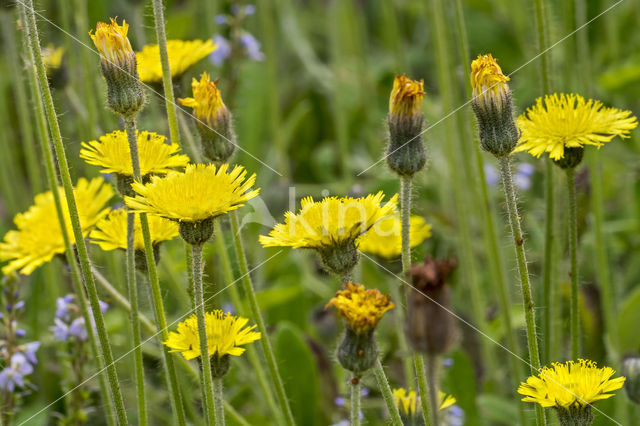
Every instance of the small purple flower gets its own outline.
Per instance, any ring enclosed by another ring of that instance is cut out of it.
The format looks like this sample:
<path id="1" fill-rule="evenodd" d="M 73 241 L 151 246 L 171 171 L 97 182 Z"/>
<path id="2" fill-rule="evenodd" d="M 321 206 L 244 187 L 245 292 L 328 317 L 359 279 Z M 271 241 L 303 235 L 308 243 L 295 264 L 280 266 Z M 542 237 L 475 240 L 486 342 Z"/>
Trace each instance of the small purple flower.
<path id="1" fill-rule="evenodd" d="M 337 397 L 335 398 L 334 399 L 334 404 L 339 407 L 342 407 L 346 405 L 346 401 L 345 398 L 341 397 Z"/>
<path id="2" fill-rule="evenodd" d="M 442 365 L 446 368 L 451 367 L 453 364 L 454 363 L 452 358 L 444 358 L 442 362 Z"/>
<path id="3" fill-rule="evenodd" d="M 361 396 L 363 397 L 367 397 L 370 393 L 370 392 L 369 388 L 363 387 L 361 390 Z"/>
<path id="4" fill-rule="evenodd" d="M 16 303 L 14 307 L 16 310 L 20 310 L 20 309 L 24 308 L 25 304 L 25 302 L 24 301 L 20 301 Z"/>
<path id="5" fill-rule="evenodd" d="M 73 297 L 69 298 L 70 295 L 66 295 L 68 296 L 57 298 L 56 301 L 56 317 L 62 319 L 66 319 L 69 313 L 69 305 L 73 302 Z"/>
<path id="6" fill-rule="evenodd" d="M 36 352 L 39 348 L 41 344 L 40 342 L 36 341 L 32 342 L 30 342 L 23 345 L 22 346 L 22 350 L 25 356 L 29 362 L 33 365 L 39 364 L 38 363 L 38 361 L 36 357 Z"/>
<path id="7" fill-rule="evenodd" d="M 15 333 L 16 336 L 20 338 L 26 336 L 26 331 L 23 329 L 17 329 Z"/>
<path id="8" fill-rule="evenodd" d="M 103 301 L 99 300 L 100 311 L 103 313 L 107 312 L 106 311 L 109 307 L 108 303 L 107 303 Z"/>
<path id="9" fill-rule="evenodd" d="M 488 163 L 484 163 L 485 180 L 486 182 L 490 187 L 494 187 L 498 184 L 499 180 L 499 176 L 497 171 L 493 165 Z"/>
<path id="10" fill-rule="evenodd" d="M 54 321 L 55 325 L 48 328 L 53 332 L 55 339 L 61 342 L 67 341 L 69 336 L 69 326 L 59 318 L 55 318 Z"/>
<path id="11" fill-rule="evenodd" d="M 242 45 L 245 49 L 248 57 L 255 61 L 263 61 L 265 57 L 264 53 L 260 49 L 260 44 L 254 36 L 247 32 L 245 32 L 240 36 L 240 41 Z"/>
<path id="12" fill-rule="evenodd" d="M 10 366 L 7 367 L 0 372 L 0 389 L 6 390 L 12 393 L 17 385 L 19 387 L 24 387 L 24 376 L 31 374 L 34 370 L 32 365 L 28 361 L 26 357 L 21 353 L 17 351 L 11 358 Z"/>
<path id="13" fill-rule="evenodd" d="M 447 410 L 446 416 L 447 424 L 451 426 L 463 426 L 465 422 L 465 414 L 463 409 L 455 404 L 450 407 Z"/>
<path id="14" fill-rule="evenodd" d="M 210 62 L 216 66 L 220 66 L 231 54 L 231 48 L 230 43 L 222 36 L 217 34 L 213 36 L 213 41 L 217 48 L 209 55 Z"/>
<path id="15" fill-rule="evenodd" d="M 256 10 L 256 9 L 255 5 L 250 4 L 245 6 L 244 11 L 245 15 L 249 16 L 255 14 Z"/>
<path id="16" fill-rule="evenodd" d="M 518 165 L 515 177 L 515 183 L 518 188 L 522 190 L 528 190 L 531 186 L 531 177 L 535 170 L 531 164 L 527 163 L 522 163 Z"/>
<path id="17" fill-rule="evenodd" d="M 214 21 L 217 25 L 223 25 L 227 24 L 228 20 L 228 19 L 227 15 L 221 14 L 215 16 Z"/>
<path id="18" fill-rule="evenodd" d="M 85 325 L 84 318 L 80 317 L 72 321 L 68 328 L 68 334 L 77 338 L 82 341 L 86 341 L 88 337 L 87 331 Z"/>
<path id="19" fill-rule="evenodd" d="M 224 303 L 223 307 L 223 311 L 231 314 L 235 314 L 235 310 L 233 304 L 226 302 L 228 303 Z"/>

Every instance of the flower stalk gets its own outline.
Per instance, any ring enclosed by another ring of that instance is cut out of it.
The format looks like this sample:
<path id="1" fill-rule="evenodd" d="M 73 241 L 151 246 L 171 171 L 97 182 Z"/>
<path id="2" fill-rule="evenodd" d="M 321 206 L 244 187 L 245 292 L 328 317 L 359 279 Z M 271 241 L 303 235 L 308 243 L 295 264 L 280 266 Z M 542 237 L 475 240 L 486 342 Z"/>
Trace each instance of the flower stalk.
<path id="1" fill-rule="evenodd" d="M 225 424 L 224 406 L 223 389 L 223 381 L 222 377 L 218 377 L 213 380 L 214 403 L 215 419 L 215 426 L 224 426 Z"/>
<path id="2" fill-rule="evenodd" d="M 577 207 L 575 183 L 575 168 L 571 167 L 566 169 L 568 197 L 568 217 L 569 239 L 570 263 L 571 293 L 570 291 L 570 323 L 571 345 L 571 359 L 577 359 L 579 355 L 580 337 L 580 330 L 578 306 L 579 296 L 577 254 Z"/>
<path id="3" fill-rule="evenodd" d="M 165 313 L 154 254 L 152 245 L 148 219 L 146 213 L 139 213 L 144 246 L 145 256 L 152 296 L 153 305 L 157 326 L 161 333 L 160 334 L 161 341 L 165 341 L 168 337 L 166 314 Z M 185 415 L 178 383 L 177 375 L 173 359 L 167 348 L 163 344 L 163 353 L 165 364 L 165 372 L 167 377 L 170 397 L 173 411 L 179 425 L 182 426 L 186 424 Z M 142 179 L 138 152 L 136 123 L 134 117 L 129 117 L 125 122 L 125 129 L 127 134 L 132 162 L 132 168 L 134 181 L 142 182 Z"/>
<path id="4" fill-rule="evenodd" d="M 358 375 L 354 374 L 351 379 L 350 382 L 351 387 L 350 392 L 351 393 L 350 400 L 350 425 L 355 426 L 359 426 L 361 423 L 360 419 L 361 405 L 361 392 L 362 388 L 361 383 L 361 379 Z"/>
<path id="5" fill-rule="evenodd" d="M 394 400 L 393 393 L 388 381 L 379 357 L 378 357 L 374 366 L 373 371 L 380 390 L 383 395 L 384 400 L 391 417 L 391 424 L 394 426 L 402 426 L 402 421 L 399 412 Z"/>
<path id="6" fill-rule="evenodd" d="M 126 412 L 107 332 L 102 313 L 100 309 L 97 290 L 91 271 L 89 258 L 80 223 L 68 164 L 51 92 L 49 88 L 42 56 L 32 0 L 26 0 L 24 6 L 26 10 L 28 31 L 25 31 L 25 36 L 28 37 L 37 71 L 40 89 L 44 97 L 44 103 L 54 143 L 54 147 L 67 202 L 76 245 L 78 258 L 80 262 L 80 267 L 86 288 L 88 292 L 90 304 L 95 322 L 98 337 L 104 358 L 106 369 L 118 419 L 121 424 L 128 424 Z"/>
<path id="7" fill-rule="evenodd" d="M 292 412 L 286 394 L 281 376 L 276 362 L 275 357 L 269 338 L 267 334 L 265 325 L 254 290 L 240 232 L 239 223 L 236 210 L 230 213 L 231 228 L 233 235 L 234 248 L 242 278 L 242 282 L 245 295 L 248 299 L 252 316 L 255 320 L 259 329 L 264 335 L 261 341 L 262 346 L 278 400 L 283 412 L 287 424 L 293 426 L 295 423 Z"/>

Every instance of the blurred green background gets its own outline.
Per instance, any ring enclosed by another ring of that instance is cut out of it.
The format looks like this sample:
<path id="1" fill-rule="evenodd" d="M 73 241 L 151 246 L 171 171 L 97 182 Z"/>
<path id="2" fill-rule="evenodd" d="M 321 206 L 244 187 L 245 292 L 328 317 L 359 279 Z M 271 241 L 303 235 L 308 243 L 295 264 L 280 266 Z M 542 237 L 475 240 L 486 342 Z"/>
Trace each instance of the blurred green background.
<path id="1" fill-rule="evenodd" d="M 461 58 L 454 3 L 438 0 L 257 0 L 255 13 L 245 18 L 240 27 L 256 37 L 265 56 L 260 62 L 239 54 L 216 67 L 206 58 L 184 76 L 176 87 L 177 97 L 190 95 L 190 79 L 207 70 L 218 83 L 225 101 L 232 111 L 241 148 L 234 160 L 258 175 L 257 186 L 262 188 L 260 199 L 242 210 L 244 239 L 251 265 L 257 265 L 279 251 L 261 248 L 257 239 L 303 196 L 356 195 L 382 190 L 390 196 L 399 190 L 398 180 L 381 161 L 385 144 L 388 99 L 395 73 L 425 80 L 424 116 L 432 126 L 425 135 L 429 164 L 415 179 L 414 212 L 432 224 L 433 236 L 413 252 L 416 263 L 426 255 L 459 258 L 459 267 L 453 278 L 453 311 L 502 344 L 505 335 L 483 240 L 484 226 L 478 214 L 480 170 L 473 158 L 476 142 L 468 126 L 470 115 L 463 64 L 480 54 L 493 53 L 510 79 L 518 114 L 542 94 L 533 2 L 521 0 L 461 0 L 471 57 Z M 585 163 L 578 174 L 580 252 L 585 356 L 618 368 L 622 356 L 639 351 L 640 281 L 640 147 L 637 129 L 631 139 L 617 140 L 598 151 L 589 150 L 602 174 L 605 240 L 613 295 L 614 336 L 605 335 L 593 230 L 591 172 Z M 338 397 L 347 397 L 346 384 L 336 371 L 333 353 L 341 327 L 334 314 L 323 307 L 339 287 L 338 279 L 324 274 L 312 252 L 285 250 L 253 273 L 298 424 L 331 425 L 349 417 Z M 547 1 L 553 87 L 559 92 L 580 92 L 622 109 L 640 111 L 640 1 Z M 150 1 L 73 0 L 36 2 L 43 44 L 64 45 L 70 85 L 54 93 L 74 178 L 97 175 L 97 170 L 78 159 L 79 144 L 121 127 L 114 116 L 105 109 L 105 87 L 87 30 L 115 15 L 130 22 L 129 36 L 135 50 L 156 40 Z M 461 338 L 444 372 L 442 389 L 457 398 L 468 425 L 509 425 L 517 416 L 517 397 L 506 367 L 510 354 L 460 321 Z M 17 85 L 24 85 L 23 64 L 12 63 L 8 41 L 12 35 L 21 51 L 21 32 L 4 27 L 0 67 L 0 227 L 3 234 L 12 227 L 13 216 L 30 205 L 35 193 L 45 190 L 44 172 L 29 169 L 27 158 L 32 151 L 41 166 L 40 150 L 33 148 L 36 126 L 28 126 L 31 136 L 23 134 L 16 105 Z M 71 291 L 69 276 L 56 259 L 23 281 L 27 307 L 23 321 L 30 337 L 43 341 L 32 391 L 26 396 L 18 418 L 25 418 L 61 396 L 67 384 L 60 377 L 61 356 L 48 328 L 54 322 L 55 298 Z M 544 163 L 523 153 L 515 156 L 516 164 L 530 164 L 518 172 L 521 208 L 536 301 L 540 302 L 544 224 Z M 165 14 L 168 39 L 206 39 L 218 34 L 231 39 L 232 29 L 214 17 L 249 3 L 205 0 L 167 1 Z M 564 361 L 568 355 L 568 276 L 564 180 L 556 176 L 557 213 L 554 246 L 554 322 L 549 361 Z M 227 400 L 253 425 L 273 422 L 246 358 L 240 358 L 225 379 Z M 489 186 L 520 343 L 520 356 L 526 358 L 522 310 L 512 250 L 508 240 L 501 187 L 495 183 L 493 157 L 483 154 Z M 163 245 L 160 271 L 170 322 L 189 308 L 183 244 L 176 240 Z M 152 373 L 160 371 L 158 345 L 149 341 L 145 346 L 150 409 L 154 424 L 166 424 L 172 419 L 162 381 Z M 377 341 L 393 387 L 404 385 L 397 339 L 390 315 L 380 325 Z M 104 252 L 92 245 L 92 260 L 103 275 L 124 295 L 124 253 Z M 113 307 L 106 316 L 117 358 L 130 350 L 128 315 L 104 292 Z M 363 284 L 389 292 L 400 282 L 392 275 L 364 257 L 357 277 Z M 161 98 L 149 92 L 149 103 L 140 116 L 139 128 L 169 135 Z M 368 424 L 383 424 L 384 404 L 372 376 L 366 376 L 363 409 Z M 621 390 L 616 398 L 598 403 L 597 408 L 624 424 L 632 424 L 636 409 Z M 214 295 L 224 283 L 213 243 L 206 247 L 207 294 Z M 127 401 L 134 402 L 133 359 L 129 355 L 117 363 Z M 62 400 L 28 423 L 53 424 Z M 182 139 L 197 139 L 195 127 L 181 112 Z M 233 310 L 224 291 L 210 301 Z M 462 248 L 461 226 L 467 226 L 471 245 Z M 615 6 L 574 35 L 570 33 L 611 6 Z M 2 16 L 15 22 L 14 8 L 4 7 Z M 482 308 L 480 325 L 472 312 L 474 301 Z M 105 422 L 98 406 L 90 424 Z M 142 293 L 143 310 L 151 317 L 147 293 Z M 400 260 L 384 265 L 398 275 Z M 610 424 L 605 417 L 596 413 L 596 424 Z M 521 364 L 521 381 L 529 374 L 525 364 Z M 444 88 L 445 71 L 454 83 Z M 538 319 L 547 307 L 537 302 Z M 196 399 L 189 376 L 183 378 Z M 589 55 L 580 54 L 580 44 L 587 46 Z M 533 406 L 526 407 L 533 422 Z"/>

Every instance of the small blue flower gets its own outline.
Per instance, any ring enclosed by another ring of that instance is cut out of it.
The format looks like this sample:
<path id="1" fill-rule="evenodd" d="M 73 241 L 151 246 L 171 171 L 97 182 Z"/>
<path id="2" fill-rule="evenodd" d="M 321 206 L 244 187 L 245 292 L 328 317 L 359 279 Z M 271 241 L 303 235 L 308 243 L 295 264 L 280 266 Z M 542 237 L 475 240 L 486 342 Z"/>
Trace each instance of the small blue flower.
<path id="1" fill-rule="evenodd" d="M 339 407 L 342 407 L 346 405 L 346 399 L 342 397 L 338 397 L 334 398 L 334 404 Z"/>
<path id="2" fill-rule="evenodd" d="M 444 358 L 442 362 L 442 365 L 446 368 L 450 367 L 452 366 L 454 362 L 452 358 Z"/>
<path id="3" fill-rule="evenodd" d="M 20 310 L 21 309 L 25 306 L 25 302 L 24 301 L 20 301 L 16 303 L 14 307 L 16 310 Z"/>
<path id="4" fill-rule="evenodd" d="M 254 36 L 247 32 L 244 32 L 240 38 L 240 42 L 245 49 L 248 57 L 255 61 L 263 61 L 265 57 L 264 53 L 260 49 L 260 44 Z"/>
<path id="5" fill-rule="evenodd" d="M 210 62 L 216 66 L 220 66 L 231 54 L 231 48 L 230 43 L 222 36 L 217 34 L 213 36 L 213 41 L 217 48 L 209 55 Z"/>
<path id="6" fill-rule="evenodd" d="M 485 179 L 486 183 L 491 187 L 495 187 L 498 184 L 499 180 L 499 175 L 496 169 L 492 164 L 486 163 L 484 165 Z"/>
<path id="7" fill-rule="evenodd" d="M 39 364 L 38 363 L 38 361 L 36 357 L 36 352 L 39 348 L 41 344 L 40 342 L 36 341 L 32 342 L 30 342 L 23 345 L 22 346 L 22 350 L 25 356 L 29 362 L 33 365 Z"/>
<path id="8" fill-rule="evenodd" d="M 67 319 L 69 312 L 69 306 L 72 302 L 74 298 L 70 295 L 66 295 L 68 296 L 57 298 L 56 301 L 56 317 L 62 319 Z"/>
<path id="9" fill-rule="evenodd" d="M 249 16 L 255 14 L 256 10 L 256 9 L 255 5 L 250 4 L 245 6 L 244 11 L 245 15 Z"/>
<path id="10" fill-rule="evenodd" d="M 463 409 L 457 405 L 454 404 L 447 409 L 446 418 L 446 423 L 450 426 L 463 426 L 465 422 L 465 414 Z"/>
<path id="11" fill-rule="evenodd" d="M 228 19 L 227 15 L 221 14 L 215 16 L 214 21 L 217 25 L 223 25 L 227 24 L 228 20 Z"/>
<path id="12" fill-rule="evenodd" d="M 363 387 L 361 390 L 361 396 L 363 397 L 367 397 L 370 393 L 370 392 L 369 388 Z"/>
<path id="13" fill-rule="evenodd" d="M 68 334 L 77 338 L 82 341 L 86 341 L 88 337 L 87 331 L 85 325 L 84 318 L 80 317 L 72 321 L 68 328 Z"/>
<path id="14" fill-rule="evenodd" d="M 55 339 L 61 342 L 67 342 L 69 335 L 69 326 L 63 321 L 59 318 L 55 318 L 54 323 L 55 325 L 48 328 L 53 332 L 53 334 Z"/>
<path id="15" fill-rule="evenodd" d="M 7 390 L 5 391 L 13 392 L 16 386 L 20 387 L 24 387 L 24 376 L 31 374 L 34 370 L 32 365 L 28 361 L 22 353 L 18 352 L 11 357 L 10 365 L 1 371 L 0 372 L 0 389 Z"/>
<path id="16" fill-rule="evenodd" d="M 108 303 L 107 303 L 103 301 L 99 300 L 99 304 L 100 310 L 104 314 L 109 307 Z"/>
<path id="17" fill-rule="evenodd" d="M 23 329 L 16 329 L 15 334 L 16 336 L 20 338 L 26 336 L 26 331 Z"/>

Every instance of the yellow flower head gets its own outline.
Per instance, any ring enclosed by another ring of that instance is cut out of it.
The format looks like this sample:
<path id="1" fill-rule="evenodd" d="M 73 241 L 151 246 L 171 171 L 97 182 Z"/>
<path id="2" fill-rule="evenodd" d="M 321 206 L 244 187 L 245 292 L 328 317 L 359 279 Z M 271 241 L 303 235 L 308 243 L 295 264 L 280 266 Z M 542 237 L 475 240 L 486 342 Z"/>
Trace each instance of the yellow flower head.
<path id="1" fill-rule="evenodd" d="M 598 368 L 595 362 L 579 358 L 578 362 L 570 361 L 563 363 L 553 363 L 551 367 L 543 367 L 538 375 L 529 377 L 525 383 L 521 383 L 517 392 L 525 396 L 521 401 L 538 403 L 543 407 L 553 407 L 565 409 L 576 408 L 581 408 L 600 400 L 613 396 L 612 392 L 622 387 L 625 381 L 625 377 L 611 378 L 615 372 L 611 367 Z"/>
<path id="2" fill-rule="evenodd" d="M 177 100 L 183 105 L 192 108 L 196 118 L 202 121 L 211 127 L 217 128 L 220 124 L 225 122 L 229 116 L 229 112 L 223 101 L 215 82 L 211 81 L 209 76 L 206 72 L 201 75 L 200 80 L 192 79 L 192 84 L 193 98 L 182 98 Z"/>
<path id="3" fill-rule="evenodd" d="M 255 174 L 246 179 L 247 171 L 241 166 L 236 166 L 228 173 L 228 165 L 224 164 L 217 169 L 215 165 L 191 164 L 182 172 L 169 171 L 165 177 L 153 176 L 151 182 L 144 184 L 135 181 L 131 187 L 138 195 L 134 197 L 125 197 L 126 204 L 135 211 L 155 215 L 182 222 L 197 222 L 216 217 L 238 208 L 245 202 L 255 197 L 259 193 L 259 189 L 251 190 L 256 178 Z"/>
<path id="4" fill-rule="evenodd" d="M 210 39 L 205 41 L 199 40 L 184 41 L 182 40 L 167 40 L 167 48 L 172 79 L 176 79 L 180 77 L 198 62 L 215 50 L 216 46 Z M 136 52 L 138 71 L 141 81 L 148 84 L 159 83 L 162 81 L 162 71 L 158 44 L 154 45 L 147 45 L 143 47 L 142 51 Z"/>
<path id="5" fill-rule="evenodd" d="M 56 69 L 60 67 L 62 63 L 62 59 L 65 51 L 64 47 L 60 47 L 56 48 L 53 44 L 48 44 L 48 46 L 42 49 L 42 58 L 47 72 Z"/>
<path id="6" fill-rule="evenodd" d="M 53 193 L 49 191 L 35 196 L 34 204 L 25 212 L 17 215 L 14 220 L 17 229 L 5 233 L 4 241 L 0 243 L 0 261 L 10 261 L 1 271 L 6 274 L 16 271 L 26 275 L 31 274 L 37 267 L 50 261 L 55 255 L 64 253 L 65 245 L 54 202 Z M 99 220 L 105 216 L 110 210 L 104 206 L 113 196 L 113 191 L 110 185 L 105 184 L 103 178 L 96 178 L 89 181 L 81 177 L 74 189 L 75 198 L 83 233 L 86 237 Z M 75 241 L 65 196 L 64 191 L 60 186 L 59 190 L 62 204 L 66 230 L 73 245 Z"/>
<path id="7" fill-rule="evenodd" d="M 389 105 L 389 111 L 392 116 L 403 117 L 407 118 L 421 114 L 422 108 L 422 101 L 425 94 L 423 80 L 418 81 L 409 79 L 404 75 L 397 75 L 394 80 L 393 88 L 390 96 Z"/>
<path id="8" fill-rule="evenodd" d="M 479 55 L 477 59 L 472 62 L 470 79 L 471 77 L 472 94 L 474 102 L 478 102 L 486 108 L 493 103 L 500 109 L 510 94 L 510 90 L 508 84 L 509 78 L 503 74 L 501 69 L 496 60 L 490 53 L 486 55 Z"/>
<path id="9" fill-rule="evenodd" d="M 598 147 L 618 136 L 624 138 L 629 137 L 630 131 L 636 127 L 638 123 L 636 117 L 632 116 L 630 111 L 624 111 L 614 108 L 603 107 L 602 102 L 590 99 L 586 100 L 581 96 L 574 94 L 553 94 L 537 99 L 535 105 L 530 108 L 516 120 L 521 133 L 521 137 L 515 151 L 526 151 L 537 157 L 546 152 L 554 161 L 564 158 L 565 148 L 578 148 L 587 145 L 594 145 Z"/>
<path id="10" fill-rule="evenodd" d="M 325 307 L 334 306 L 338 309 L 339 315 L 345 318 L 350 328 L 359 334 L 364 333 L 375 328 L 384 314 L 395 306 L 388 296 L 381 294 L 377 289 L 365 290 L 364 286 L 352 283 L 347 283 L 343 289 L 338 291 L 334 297 L 329 302 Z"/>
<path id="11" fill-rule="evenodd" d="M 90 235 L 92 241 L 100 246 L 102 250 L 108 251 L 118 249 L 127 249 L 127 215 L 126 211 L 122 209 L 110 211 L 107 217 L 100 220 Z M 178 235 L 178 223 L 165 219 L 158 216 L 150 215 L 148 218 L 151 240 L 153 245 L 170 240 Z M 137 250 L 144 250 L 144 245 L 139 217 L 136 213 L 135 221 L 134 248 Z"/>
<path id="12" fill-rule="evenodd" d="M 126 132 L 122 131 L 115 131 L 100 137 L 98 141 L 82 142 L 82 148 L 79 155 L 89 164 L 102 167 L 102 173 L 114 173 L 125 176 L 132 176 L 133 173 L 129 145 Z M 166 137 L 153 132 L 143 131 L 137 133 L 137 139 L 141 172 L 143 176 L 150 174 L 163 174 L 169 172 L 172 168 L 185 167 L 189 162 L 188 156 L 179 153 L 180 149 L 178 144 L 166 144 Z"/>
<path id="13" fill-rule="evenodd" d="M 119 66 L 124 66 L 130 59 L 133 54 L 132 48 L 127 36 L 129 26 L 124 19 L 121 26 L 117 23 L 116 19 L 110 18 L 111 23 L 98 22 L 94 34 L 93 31 L 89 31 L 90 36 L 99 52 L 101 59 Z"/>
<path id="14" fill-rule="evenodd" d="M 363 252 L 389 259 L 395 258 L 401 256 L 401 222 L 399 214 L 395 214 L 379 221 L 368 231 L 357 239 L 358 249 Z M 418 246 L 425 240 L 431 236 L 431 225 L 427 224 L 423 217 L 413 216 L 410 219 L 410 244 L 411 248 Z"/>
<path id="15" fill-rule="evenodd" d="M 361 198 L 342 197 L 328 197 L 319 202 L 315 202 L 311 196 L 302 199 L 300 213 L 286 212 L 284 224 L 277 224 L 267 236 L 260 235 L 260 242 L 264 247 L 287 246 L 294 248 L 315 248 L 320 249 L 334 246 L 349 240 L 354 240 L 372 227 L 375 223 L 384 218 L 395 213 L 397 205 L 397 193 L 387 203 L 381 205 L 384 195 L 380 190 L 376 195 L 371 194 Z"/>
<path id="16" fill-rule="evenodd" d="M 205 314 L 205 322 L 209 356 L 215 355 L 219 358 L 225 355 L 239 356 L 246 350 L 240 346 L 261 339 L 261 333 L 254 331 L 256 325 L 245 327 L 248 322 L 247 318 L 233 316 L 229 313 L 225 314 L 219 309 Z M 196 314 L 179 323 L 177 327 L 177 332 L 170 332 L 167 340 L 163 343 L 170 348 L 170 352 L 180 352 L 188 360 L 200 357 L 200 343 Z"/>
<path id="17" fill-rule="evenodd" d="M 412 390 L 408 392 L 403 388 L 393 389 L 393 395 L 396 406 L 403 417 L 412 417 L 416 412 L 419 401 L 417 398 L 416 392 Z M 455 404 L 456 400 L 453 396 L 445 394 L 444 392 L 439 392 L 440 404 L 439 410 L 444 410 L 454 404 Z"/>

